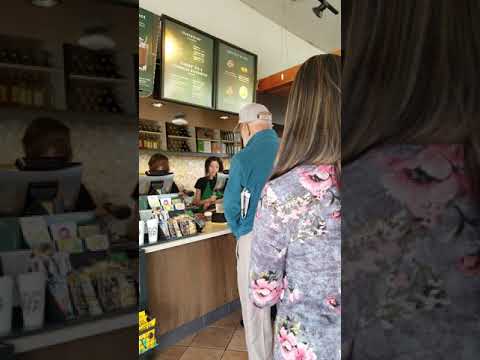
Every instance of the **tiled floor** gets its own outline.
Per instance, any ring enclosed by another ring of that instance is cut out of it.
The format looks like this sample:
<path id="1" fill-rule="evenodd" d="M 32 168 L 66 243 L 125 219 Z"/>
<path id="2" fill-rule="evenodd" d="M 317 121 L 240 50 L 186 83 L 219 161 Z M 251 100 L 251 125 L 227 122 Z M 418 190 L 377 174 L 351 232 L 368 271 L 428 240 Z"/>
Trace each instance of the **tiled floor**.
<path id="1" fill-rule="evenodd" d="M 240 326 L 241 312 L 237 311 L 195 334 L 184 339 L 174 345 L 155 354 L 154 360 L 248 360 L 248 356 L 246 350 L 244 329 Z"/>

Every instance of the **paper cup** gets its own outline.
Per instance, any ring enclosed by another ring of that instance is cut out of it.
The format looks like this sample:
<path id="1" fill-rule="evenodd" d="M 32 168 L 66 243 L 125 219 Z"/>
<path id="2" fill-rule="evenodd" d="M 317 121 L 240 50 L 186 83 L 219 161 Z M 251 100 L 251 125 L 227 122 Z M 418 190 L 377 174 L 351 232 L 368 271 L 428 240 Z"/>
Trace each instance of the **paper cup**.
<path id="1" fill-rule="evenodd" d="M 0 277 L 0 337 L 9 334 L 11 330 L 12 324 L 13 295 L 13 279 L 9 276 Z"/>
<path id="2" fill-rule="evenodd" d="M 141 220 L 139 222 L 139 246 L 143 246 L 144 245 L 145 231 L 145 222 Z"/>
<path id="3" fill-rule="evenodd" d="M 45 303 L 46 281 L 45 273 L 40 272 L 34 272 L 30 273 L 22 274 L 18 276 L 18 283 L 22 309 L 24 326 L 24 330 L 30 330 L 42 328 L 44 323 Z"/>
<path id="4" fill-rule="evenodd" d="M 149 244 L 157 243 L 158 239 L 158 232 L 159 220 L 155 218 L 156 219 L 151 219 L 147 221 L 148 234 Z"/>

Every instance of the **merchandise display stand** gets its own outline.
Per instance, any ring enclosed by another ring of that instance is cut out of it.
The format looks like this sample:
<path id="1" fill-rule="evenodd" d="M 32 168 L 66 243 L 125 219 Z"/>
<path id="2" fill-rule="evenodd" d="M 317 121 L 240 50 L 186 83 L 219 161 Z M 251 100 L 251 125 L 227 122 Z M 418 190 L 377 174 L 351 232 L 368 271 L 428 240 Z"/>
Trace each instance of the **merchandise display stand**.
<path id="1" fill-rule="evenodd" d="M 148 295 L 146 263 L 146 253 L 144 249 L 139 249 L 139 318 L 138 322 L 139 326 L 139 359 L 146 360 L 153 359 L 153 349 L 157 346 L 157 342 L 155 333 L 156 327 L 156 319 L 148 318 Z"/>

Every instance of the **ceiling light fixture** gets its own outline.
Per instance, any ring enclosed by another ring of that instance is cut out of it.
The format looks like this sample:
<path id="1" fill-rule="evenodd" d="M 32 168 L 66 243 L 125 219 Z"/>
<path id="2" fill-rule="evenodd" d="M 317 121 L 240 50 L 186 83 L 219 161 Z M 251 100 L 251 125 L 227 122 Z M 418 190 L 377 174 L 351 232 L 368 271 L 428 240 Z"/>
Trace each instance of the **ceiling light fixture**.
<path id="1" fill-rule="evenodd" d="M 225 120 L 229 119 L 229 116 L 225 115 L 221 115 L 223 116 L 220 116 L 220 119 Z"/>
<path id="2" fill-rule="evenodd" d="M 152 106 L 156 108 L 161 108 L 163 105 L 163 103 L 159 102 L 156 102 L 152 103 Z"/>
<path id="3" fill-rule="evenodd" d="M 186 117 L 185 114 L 181 113 L 176 115 L 175 115 L 173 120 L 172 121 L 173 124 L 178 125 L 187 125 L 188 123 L 188 121 L 184 118 Z"/>
<path id="4" fill-rule="evenodd" d="M 39 7 L 48 8 L 53 7 L 59 4 L 61 2 L 58 0 L 33 0 L 31 1 L 32 5 Z"/>
<path id="5" fill-rule="evenodd" d="M 328 9 L 330 11 L 335 15 L 338 15 L 339 11 L 334 7 L 326 0 L 319 0 L 321 4 L 316 7 L 312 8 L 312 10 L 315 14 L 317 17 L 322 18 L 323 16 L 323 12 Z"/>
<path id="6" fill-rule="evenodd" d="M 115 48 L 116 44 L 112 38 L 108 34 L 108 28 L 101 26 L 96 26 L 85 29 L 83 34 L 78 41 L 79 45 L 87 48 L 93 50 L 98 50 L 111 49 Z"/>

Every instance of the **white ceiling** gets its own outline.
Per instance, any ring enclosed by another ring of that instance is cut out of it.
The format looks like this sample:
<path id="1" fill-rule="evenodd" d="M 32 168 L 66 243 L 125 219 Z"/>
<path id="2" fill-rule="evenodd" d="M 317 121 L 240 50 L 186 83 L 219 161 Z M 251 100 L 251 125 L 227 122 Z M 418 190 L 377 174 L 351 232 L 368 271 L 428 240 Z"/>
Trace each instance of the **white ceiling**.
<path id="1" fill-rule="evenodd" d="M 321 50 L 327 52 L 341 47 L 341 0 L 328 0 L 340 12 L 337 16 L 327 10 L 324 13 L 323 17 L 319 18 L 313 13 L 312 8 L 320 4 L 318 0 L 240 0 L 244 3 L 248 5 L 264 16 L 278 24 L 297 36 L 310 43 Z"/>

